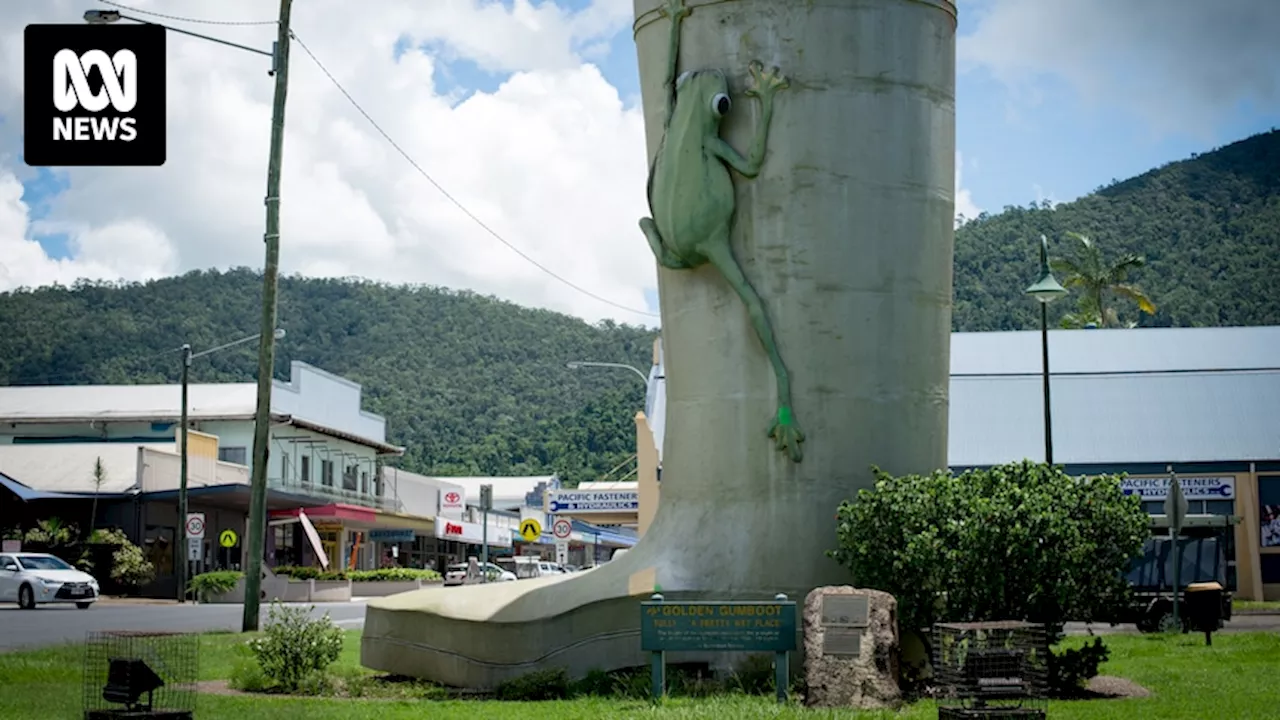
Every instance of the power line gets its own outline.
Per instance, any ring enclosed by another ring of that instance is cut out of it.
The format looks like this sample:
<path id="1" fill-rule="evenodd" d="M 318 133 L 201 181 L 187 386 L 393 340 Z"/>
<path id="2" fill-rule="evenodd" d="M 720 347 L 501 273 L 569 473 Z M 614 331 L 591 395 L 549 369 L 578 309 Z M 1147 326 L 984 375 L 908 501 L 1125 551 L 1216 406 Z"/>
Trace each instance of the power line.
<path id="1" fill-rule="evenodd" d="M 651 317 L 660 317 L 659 314 L 642 311 L 622 305 L 596 294 L 559 275 L 515 246 L 486 224 L 455 198 L 433 178 L 403 149 L 388 134 L 362 107 L 327 69 L 324 65 L 297 35 L 291 30 L 291 36 L 311 59 L 351 104 L 396 151 L 446 198 L 489 234 L 511 250 L 550 276 L 581 293 L 598 301 L 628 312 Z"/>
<path id="2" fill-rule="evenodd" d="M 125 5 L 109 0 L 98 0 L 102 3 L 132 12 L 175 21 L 199 24 L 227 26 L 255 26 L 276 25 L 277 21 L 273 20 L 261 21 L 225 21 L 209 20 L 162 14 Z"/>

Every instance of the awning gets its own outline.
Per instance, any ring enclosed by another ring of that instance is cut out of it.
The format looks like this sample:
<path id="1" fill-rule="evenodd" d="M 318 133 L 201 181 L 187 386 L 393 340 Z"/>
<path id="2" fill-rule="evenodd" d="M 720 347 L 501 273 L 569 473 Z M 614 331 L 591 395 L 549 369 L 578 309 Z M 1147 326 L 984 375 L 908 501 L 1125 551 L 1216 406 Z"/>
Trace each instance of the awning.
<path id="1" fill-rule="evenodd" d="M 25 502 L 36 500 L 79 500 L 128 497 L 127 493 L 67 493 L 36 490 L 0 472 L 0 485 L 7 489 L 14 494 L 21 500 Z"/>
<path id="2" fill-rule="evenodd" d="M 306 507 L 306 513 L 313 523 L 319 523 L 323 524 L 335 522 L 360 526 L 374 526 L 377 522 L 378 513 L 372 508 L 341 503 L 335 503 L 316 507 Z M 302 508 L 295 507 L 272 511 L 268 517 L 272 520 L 281 520 L 299 517 Z"/>

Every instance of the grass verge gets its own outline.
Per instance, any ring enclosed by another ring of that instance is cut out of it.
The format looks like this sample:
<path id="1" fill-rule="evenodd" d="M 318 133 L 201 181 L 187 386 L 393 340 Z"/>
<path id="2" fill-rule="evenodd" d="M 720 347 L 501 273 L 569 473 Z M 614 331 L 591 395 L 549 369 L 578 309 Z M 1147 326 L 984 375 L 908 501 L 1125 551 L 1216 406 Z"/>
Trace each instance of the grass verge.
<path id="1" fill-rule="evenodd" d="M 1214 636 L 1213 646 L 1205 647 L 1202 635 L 1146 636 L 1107 636 L 1111 657 L 1101 672 L 1131 679 L 1152 691 L 1152 697 L 1118 700 L 1052 702 L 1049 716 L 1055 720 L 1199 720 L 1210 717 L 1238 720 L 1275 720 L 1280 706 L 1280 688 L 1274 681 L 1275 668 L 1280 667 L 1280 633 L 1225 633 Z M 200 695 L 197 716 L 202 720 L 244 720 L 247 716 L 286 720 L 417 720 L 428 716 L 436 720 L 481 720 L 533 716 L 562 720 L 642 717 L 703 719 L 802 718 L 861 718 L 919 720 L 938 717 L 932 703 L 917 703 L 898 712 L 809 711 L 795 706 L 779 708 L 767 697 L 730 695 L 699 699 L 675 698 L 654 709 L 646 701 L 593 698 L 537 703 L 505 703 L 497 701 L 349 699 Z M 83 646 L 71 645 L 35 651 L 0 654 L 0 673 L 5 689 L 0 694 L 0 718 L 7 720 L 37 720 L 80 717 Z M 201 642 L 200 673 L 201 680 L 226 680 L 241 656 L 235 649 L 248 638 L 237 634 L 206 634 Z M 340 675 L 352 676 L 364 673 L 358 666 L 359 631 L 346 632 L 343 653 L 333 669 Z M 1072 637 L 1066 644 L 1081 644 L 1085 638 Z"/>

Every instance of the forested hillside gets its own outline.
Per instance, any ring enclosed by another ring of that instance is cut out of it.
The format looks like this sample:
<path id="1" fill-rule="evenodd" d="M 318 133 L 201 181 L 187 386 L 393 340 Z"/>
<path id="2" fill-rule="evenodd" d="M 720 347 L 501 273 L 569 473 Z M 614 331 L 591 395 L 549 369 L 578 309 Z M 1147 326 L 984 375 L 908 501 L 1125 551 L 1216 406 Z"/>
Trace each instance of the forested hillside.
<path id="1" fill-rule="evenodd" d="M 408 446 L 401 467 L 434 474 L 536 474 L 554 469 L 573 482 L 598 476 L 634 452 L 634 413 L 643 407 L 644 387 L 633 374 L 618 370 L 565 368 L 568 360 L 627 362 L 646 371 L 651 364 L 653 332 L 607 323 L 596 326 L 549 311 L 528 309 L 469 293 L 427 288 L 392 287 L 369 282 L 281 278 L 279 323 L 288 334 L 277 346 L 275 376 L 287 380 L 289 363 L 295 358 L 362 383 L 367 408 L 387 416 L 390 441 Z M 256 333 L 261 301 L 261 275 L 244 269 L 225 272 L 198 272 L 143 284 L 80 283 L 74 288 L 47 288 L 0 295 L 0 384 L 52 384 L 178 382 L 180 355 L 165 351 L 189 341 L 196 351 Z M 256 343 L 198 358 L 193 365 L 193 382 L 250 381 L 256 376 Z"/>
<path id="2" fill-rule="evenodd" d="M 1132 303 L 1117 305 L 1121 318 L 1146 326 L 1280 325 L 1280 293 L 1274 289 L 1274 279 L 1280 276 L 1280 131 L 1271 131 L 1187 160 L 1176 162 L 1122 182 L 1116 182 L 1074 202 L 1051 207 L 1006 208 L 1002 213 L 970 220 L 956 233 L 953 328 L 964 331 L 1027 329 L 1039 327 L 1038 306 L 1021 292 L 1038 278 L 1038 237 L 1043 232 L 1050 241 L 1050 253 L 1070 251 L 1063 235 L 1069 230 L 1092 237 L 1110 259 L 1128 251 L 1144 256 L 1147 264 L 1131 277 L 1157 305 L 1155 316 L 1141 315 Z M 1050 312 L 1059 316 L 1075 309 L 1073 300 L 1051 304 Z"/>
<path id="3" fill-rule="evenodd" d="M 363 383 L 368 408 L 387 416 L 391 441 L 408 446 L 403 468 L 434 474 L 519 474 L 555 471 L 572 482 L 595 478 L 634 452 L 634 412 L 643 405 L 643 386 L 626 371 L 566 369 L 569 360 L 622 361 L 646 370 L 651 360 L 652 332 L 608 323 L 597 326 L 551 312 L 524 308 L 472 293 L 354 281 L 284 278 L 281 283 L 280 324 L 289 333 L 278 346 L 276 377 L 287 378 L 290 360 L 301 360 Z M 1147 264 L 1132 278 L 1156 304 L 1157 314 L 1138 318 L 1136 305 L 1115 303 L 1121 317 L 1148 325 L 1280 325 L 1280 296 L 1272 280 L 1280 275 L 1280 133 L 1272 132 L 1105 187 L 1081 200 L 1056 207 L 1012 208 L 965 223 L 956 236 L 954 327 L 963 331 L 1037 327 L 1036 305 L 1021 293 L 1037 276 L 1039 234 L 1050 237 L 1052 251 L 1067 251 L 1064 234 L 1071 230 L 1094 238 L 1109 259 L 1128 251 L 1146 256 Z M 258 331 L 261 277 L 245 269 L 225 272 L 200 271 L 144 284 L 89 283 L 0 294 L 0 384 L 68 384 L 178 381 L 180 366 L 176 347 L 187 341 L 199 351 Z M 252 381 L 257 364 L 254 344 L 197 359 L 193 381 Z M 1057 316 L 1074 310 L 1075 303 L 1066 299 L 1051 306 Z"/>

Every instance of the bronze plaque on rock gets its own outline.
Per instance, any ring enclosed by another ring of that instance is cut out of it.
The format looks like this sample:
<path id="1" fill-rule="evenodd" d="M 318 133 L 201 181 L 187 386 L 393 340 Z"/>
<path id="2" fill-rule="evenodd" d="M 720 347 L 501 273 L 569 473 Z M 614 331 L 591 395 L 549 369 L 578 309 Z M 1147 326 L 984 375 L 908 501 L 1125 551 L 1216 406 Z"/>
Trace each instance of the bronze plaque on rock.
<path id="1" fill-rule="evenodd" d="M 861 653 L 861 643 L 863 632 L 857 629 L 836 629 L 832 628 L 824 630 L 823 639 L 823 654 L 830 656 L 858 657 Z"/>
<path id="2" fill-rule="evenodd" d="M 869 609 L 868 598 L 863 595 L 828 594 L 823 596 L 821 614 L 821 625 L 825 627 L 868 627 Z"/>

